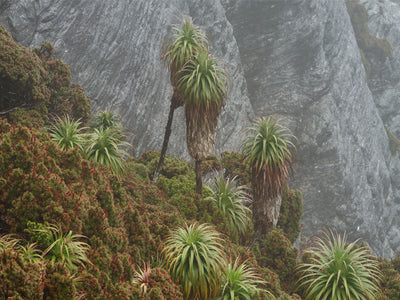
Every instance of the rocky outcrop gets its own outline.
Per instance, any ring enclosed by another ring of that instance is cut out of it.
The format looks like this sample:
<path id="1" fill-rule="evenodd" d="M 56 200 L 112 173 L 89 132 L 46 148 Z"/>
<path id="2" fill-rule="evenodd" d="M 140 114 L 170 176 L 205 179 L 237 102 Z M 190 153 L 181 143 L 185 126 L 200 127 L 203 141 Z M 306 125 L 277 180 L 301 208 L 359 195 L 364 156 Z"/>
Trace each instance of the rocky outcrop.
<path id="1" fill-rule="evenodd" d="M 279 114 L 287 119 L 298 139 L 298 150 L 296 158 L 296 171 L 293 182 L 304 192 L 304 234 L 309 235 L 315 234 L 325 226 L 347 231 L 353 238 L 360 237 L 369 242 L 376 252 L 382 253 L 388 222 L 385 217 L 388 213 L 387 202 L 391 201 L 390 161 L 391 157 L 383 124 L 368 87 L 361 58 L 344 1 L 310 1 L 306 0 L 286 1 L 239 1 L 226 1 L 227 15 L 233 26 L 238 43 L 250 96 L 255 112 L 265 114 Z M 257 20 L 257 26 L 243 20 Z"/>
<path id="2" fill-rule="evenodd" d="M 137 153 L 150 149 L 160 150 L 172 90 L 167 71 L 160 61 L 160 46 L 171 31 L 170 24 L 176 22 L 176 16 L 183 14 L 192 16 L 206 31 L 211 41 L 213 53 L 226 61 L 232 77 L 229 100 L 221 117 L 217 134 L 217 151 L 237 149 L 241 136 L 240 131 L 254 115 L 266 116 L 274 114 L 284 118 L 297 137 L 296 171 L 292 179 L 292 185 L 300 188 L 304 195 L 303 233 L 309 237 L 325 227 L 335 227 L 340 231 L 345 230 L 354 238 L 362 238 L 370 244 L 375 253 L 391 257 L 400 247 L 399 219 L 395 216 L 400 207 L 398 193 L 399 181 L 397 177 L 399 160 L 391 154 L 384 123 L 397 135 L 400 129 L 396 114 L 397 76 L 397 44 L 400 40 L 395 12 L 389 7 L 399 4 L 388 1 L 363 0 L 370 16 L 368 23 L 372 33 L 379 37 L 386 36 L 393 46 L 393 56 L 385 60 L 381 78 L 375 69 L 367 79 L 360 53 L 344 0 L 213 0 L 195 1 L 188 0 L 84 1 L 50 0 L 28 1 L 14 1 L 0 0 L 0 23 L 6 26 L 18 41 L 27 46 L 37 45 L 44 40 L 52 40 L 57 50 L 57 56 L 71 64 L 74 80 L 82 83 L 94 104 L 94 109 L 111 108 L 121 114 Z M 183 111 L 179 110 L 175 118 L 169 151 L 172 155 L 187 156 L 184 135 Z"/>
<path id="3" fill-rule="evenodd" d="M 393 194 L 390 200 L 385 204 L 388 206 L 387 225 L 386 242 L 383 249 L 393 249 L 398 255 L 400 248 L 400 222 L 399 218 L 400 206 L 400 161 L 398 155 L 398 138 L 400 135 L 400 104 L 398 99 L 400 98 L 400 2 L 396 0 L 383 0 L 379 1 L 365 0 L 359 2 L 364 5 L 368 14 L 368 26 L 372 35 L 378 38 L 387 40 L 390 44 L 392 48 L 392 54 L 383 60 L 381 56 L 375 55 L 376 65 L 367 81 L 380 116 L 389 131 L 389 141 L 392 147 L 391 167 L 391 179 Z M 393 139 L 390 133 L 395 135 Z"/>

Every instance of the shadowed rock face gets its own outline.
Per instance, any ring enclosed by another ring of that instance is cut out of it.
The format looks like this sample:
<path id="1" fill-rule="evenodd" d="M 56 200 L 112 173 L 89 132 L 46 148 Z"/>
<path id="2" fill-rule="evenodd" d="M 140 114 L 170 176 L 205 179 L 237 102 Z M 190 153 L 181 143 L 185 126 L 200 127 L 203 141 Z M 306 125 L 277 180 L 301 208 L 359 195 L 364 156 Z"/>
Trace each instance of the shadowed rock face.
<path id="1" fill-rule="evenodd" d="M 0 23 L 11 31 L 16 40 L 27 46 L 36 46 L 45 39 L 53 42 L 57 50 L 56 55 L 71 64 L 73 79 L 84 86 L 94 105 L 94 110 L 110 108 L 121 114 L 137 153 L 150 149 L 160 150 L 172 91 L 167 70 L 160 61 L 160 50 L 162 43 L 171 32 L 171 24 L 177 22 L 176 16 L 189 15 L 206 31 L 211 41 L 213 54 L 224 59 L 232 77 L 229 100 L 221 117 L 216 139 L 216 151 L 237 150 L 242 136 L 240 132 L 254 115 L 265 116 L 275 114 L 281 116 L 297 137 L 296 171 L 291 184 L 301 189 L 304 195 L 303 232 L 309 237 L 325 227 L 335 227 L 340 231 L 345 230 L 354 238 L 360 237 L 366 240 L 377 254 L 392 256 L 400 246 L 400 220 L 396 215 L 399 208 L 399 160 L 390 154 L 387 135 L 383 125 L 387 123 L 396 135 L 400 133 L 400 122 L 397 118 L 398 70 L 399 19 L 390 7 L 396 3 L 384 0 L 385 9 L 383 14 L 376 7 L 381 1 L 364 0 L 371 18 L 369 26 L 373 35 L 387 35 L 394 48 L 394 57 L 384 62 L 383 78 L 373 72 L 367 81 L 351 23 L 343 0 L 196 0 L 76 1 L 65 0 L 13 1 L 0 0 Z M 169 150 L 169 154 L 187 157 L 183 109 L 177 109 Z"/>

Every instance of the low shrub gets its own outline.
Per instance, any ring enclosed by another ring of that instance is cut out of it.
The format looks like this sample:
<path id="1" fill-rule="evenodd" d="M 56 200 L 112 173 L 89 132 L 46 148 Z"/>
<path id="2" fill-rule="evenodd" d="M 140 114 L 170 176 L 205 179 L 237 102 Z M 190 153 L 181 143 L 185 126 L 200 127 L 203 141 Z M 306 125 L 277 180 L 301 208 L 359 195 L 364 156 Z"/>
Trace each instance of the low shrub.
<path id="1" fill-rule="evenodd" d="M 260 240 L 258 244 L 254 249 L 255 256 L 260 266 L 269 268 L 276 272 L 279 276 L 281 285 L 284 291 L 290 292 L 294 289 L 295 281 L 295 274 L 297 251 L 283 233 L 281 229 L 274 229 L 268 233 L 264 238 Z"/>
<path id="2" fill-rule="evenodd" d="M 211 172 L 217 172 L 222 170 L 222 164 L 221 162 L 216 155 L 209 155 L 203 160 L 201 164 L 202 168 L 202 173 L 205 174 Z"/>
<path id="3" fill-rule="evenodd" d="M 225 177 L 233 178 L 233 177 L 237 176 L 239 181 L 241 185 L 246 185 L 251 190 L 251 169 L 249 164 L 245 162 L 245 158 L 242 153 L 232 152 L 222 152 L 221 155 L 221 161 L 223 169 L 225 169 Z"/>
<path id="4" fill-rule="evenodd" d="M 382 294 L 376 300 L 391 300 L 400 299 L 400 276 L 399 271 L 395 268 L 399 266 L 397 265 L 398 259 L 396 259 L 389 261 L 385 259 L 379 259 L 378 264 L 379 269 L 382 274 L 381 283 L 380 287 Z"/>
<path id="5" fill-rule="evenodd" d="M 13 246 L 7 247 L 0 250 L 0 297 L 4 299 L 43 299 L 43 277 L 44 273 L 42 261 L 32 262 L 25 260 L 21 252 L 17 250 L 16 245 Z"/>
<path id="6" fill-rule="evenodd" d="M 187 176 L 189 180 L 195 180 L 195 175 L 193 167 L 190 163 L 179 158 L 173 158 L 166 155 L 163 168 L 160 173 L 162 175 L 167 178 L 171 178 L 180 175 Z M 147 151 L 142 154 L 138 162 L 146 165 L 150 172 L 150 174 L 153 174 L 158 163 L 160 153 L 155 151 Z"/>
<path id="7" fill-rule="evenodd" d="M 287 190 L 282 196 L 282 202 L 277 227 L 282 229 L 282 230 L 285 235 L 290 241 L 292 244 L 297 238 L 301 230 L 301 225 L 300 223 L 303 212 L 303 202 L 302 195 L 301 191 L 297 190 Z"/>
<path id="8" fill-rule="evenodd" d="M 152 268 L 149 279 L 149 290 L 147 298 L 153 300 L 178 300 L 183 299 L 183 297 L 180 286 L 172 280 L 168 272 L 161 268 Z"/>
<path id="9" fill-rule="evenodd" d="M 185 175 L 177 175 L 173 177 L 169 178 L 162 175 L 160 175 L 157 184 L 158 187 L 165 192 L 168 198 L 172 197 L 176 195 L 185 195 L 191 193 L 195 190 L 196 184 L 194 180 Z"/>
<path id="10" fill-rule="evenodd" d="M 43 42 L 39 48 L 32 50 L 22 46 L 15 42 L 12 37 L 4 28 L 0 26 L 0 68 L 2 75 L 0 82 L 0 111 L 9 111 L 14 115 L 13 119 L 21 120 L 20 113 L 15 113 L 15 108 L 22 108 L 28 111 L 35 111 L 41 115 L 43 121 L 48 122 L 50 116 L 55 114 L 59 116 L 67 114 L 76 119 L 81 118 L 85 125 L 90 116 L 90 101 L 85 95 L 80 85 L 71 84 L 71 80 L 70 67 L 59 59 L 53 59 L 54 47 L 48 42 Z"/>

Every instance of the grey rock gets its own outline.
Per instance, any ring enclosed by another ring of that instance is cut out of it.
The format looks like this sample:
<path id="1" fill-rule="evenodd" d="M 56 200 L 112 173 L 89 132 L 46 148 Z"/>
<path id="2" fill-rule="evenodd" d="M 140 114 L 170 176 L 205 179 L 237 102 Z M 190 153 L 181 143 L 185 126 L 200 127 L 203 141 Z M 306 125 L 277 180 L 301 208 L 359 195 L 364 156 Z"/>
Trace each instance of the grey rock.
<path id="1" fill-rule="evenodd" d="M 56 55 L 71 64 L 73 80 L 82 83 L 93 102 L 95 110 L 109 108 L 121 113 L 137 155 L 148 149 L 160 150 L 172 91 L 167 70 L 160 60 L 160 47 L 171 31 L 171 24 L 177 22 L 176 16 L 189 15 L 204 28 L 211 40 L 212 52 L 226 61 L 232 78 L 229 100 L 221 117 L 217 133 L 216 151 L 237 150 L 243 135 L 242 130 L 254 115 L 263 116 L 275 115 L 281 117 L 297 136 L 296 171 L 292 176 L 291 185 L 303 191 L 304 199 L 303 234 L 307 236 L 317 235 L 323 227 L 336 227 L 338 231 L 347 231 L 352 239 L 362 238 L 370 245 L 375 253 L 389 257 L 398 251 L 400 244 L 399 219 L 396 214 L 400 209 L 400 164 L 398 158 L 391 156 L 384 124 L 389 124 L 396 134 L 400 132 L 400 119 L 396 116 L 398 88 L 398 63 L 396 54 L 384 64 L 383 77 L 376 75 L 367 80 L 350 20 L 343 0 L 176 0 L 94 1 L 62 0 L 14 1 L 0 0 L 0 23 L 10 30 L 16 40 L 31 48 L 46 40 L 53 42 L 57 50 Z M 371 31 L 378 36 L 387 35 L 397 53 L 400 40 L 397 14 L 388 11 L 393 3 L 385 0 L 388 12 L 382 18 L 377 7 L 379 1 L 364 0 L 371 16 Z M 187 158 L 184 116 L 181 108 L 176 114 L 169 149 L 170 154 Z"/>
<path id="2" fill-rule="evenodd" d="M 389 220 L 383 220 L 383 216 L 389 212 L 385 203 L 391 201 L 390 160 L 387 139 L 379 113 L 365 79 L 365 73 L 344 1 L 303 0 L 289 1 L 253 1 L 237 0 L 224 3 L 238 43 L 250 97 L 255 111 L 264 115 L 277 114 L 285 118 L 298 139 L 295 172 L 292 184 L 300 188 L 304 195 L 303 233 L 307 236 L 314 235 L 325 227 L 335 227 L 339 231 L 347 230 L 351 238 L 364 238 L 377 253 L 383 254 L 383 245 Z"/>

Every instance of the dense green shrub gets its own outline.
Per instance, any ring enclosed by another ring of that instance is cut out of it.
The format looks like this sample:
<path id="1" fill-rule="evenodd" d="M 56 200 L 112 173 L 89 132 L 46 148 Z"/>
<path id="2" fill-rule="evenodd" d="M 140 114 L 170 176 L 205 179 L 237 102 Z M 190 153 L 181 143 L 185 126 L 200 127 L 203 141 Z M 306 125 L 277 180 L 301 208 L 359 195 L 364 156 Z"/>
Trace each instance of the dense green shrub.
<path id="1" fill-rule="evenodd" d="M 45 125 L 45 119 L 43 118 L 43 114 L 40 113 L 36 110 L 29 110 L 22 108 L 17 108 L 17 109 L 10 113 L 9 116 L 10 122 L 14 124 L 18 124 L 20 126 L 24 126 L 29 128 L 33 127 L 37 128 L 44 127 Z"/>
<path id="2" fill-rule="evenodd" d="M 11 35 L 0 25 L 0 72 L 2 75 L 0 87 L 0 111 L 6 111 L 23 105 L 32 108 L 36 108 L 42 112 L 47 112 L 46 106 L 49 102 L 51 94 L 50 88 L 46 85 L 49 76 L 47 71 L 40 58 L 30 50 L 18 44 L 13 40 Z"/>
<path id="3" fill-rule="evenodd" d="M 21 253 L 14 247 L 8 247 L 0 251 L 0 297 L 4 299 L 43 299 L 43 282 L 42 280 L 44 271 L 43 266 L 41 261 L 33 262 L 26 261 Z"/>
<path id="4" fill-rule="evenodd" d="M 46 264 L 46 276 L 44 280 L 44 288 L 43 292 L 44 296 L 44 299 L 56 299 L 54 300 L 72 299 L 75 297 L 77 290 L 75 285 L 77 281 L 75 276 L 71 274 L 68 268 L 64 263 L 58 262 L 51 262 L 51 261 Z"/>
<path id="5" fill-rule="evenodd" d="M 251 186 L 251 180 L 250 176 L 251 172 L 250 165 L 246 162 L 244 157 L 241 153 L 233 152 L 222 152 L 221 155 L 221 161 L 223 169 L 225 169 L 225 176 L 232 178 L 237 176 L 240 181 L 241 185 L 246 185 L 250 190 Z"/>
<path id="6" fill-rule="evenodd" d="M 143 181 L 139 175 L 118 179 L 106 169 L 96 167 L 82 157 L 76 149 L 61 151 L 45 131 L 13 125 L 0 120 L 0 187 L 2 191 L 0 195 L 0 214 L 1 229 L 3 233 L 12 232 L 25 234 L 26 226 L 36 230 L 39 223 L 43 224 L 55 219 L 60 220 L 61 229 L 65 232 L 72 231 L 89 237 L 92 248 L 87 257 L 96 267 L 89 267 L 86 277 L 96 276 L 94 283 L 86 287 L 75 288 L 78 293 L 85 293 L 87 288 L 94 295 L 101 293 L 112 295 L 129 295 L 131 288 L 128 283 L 133 275 L 133 263 L 159 255 L 162 240 L 166 238 L 169 228 L 183 223 L 183 219 L 174 207 L 167 200 L 164 193 L 148 181 Z M 27 225 L 34 221 L 36 225 Z"/>
<path id="7" fill-rule="evenodd" d="M 194 191 L 195 191 L 196 184 L 194 180 L 185 175 L 177 175 L 169 178 L 162 175 L 161 174 L 157 182 L 157 186 L 166 193 L 167 197 L 169 198 L 176 195 L 185 195 Z"/>
<path id="8" fill-rule="evenodd" d="M 394 300 L 400 299 L 400 274 L 396 268 L 398 267 L 397 263 L 398 259 L 395 259 L 391 261 L 384 259 L 380 259 L 378 265 L 379 269 L 382 274 L 381 282 L 381 286 L 380 286 L 382 293 L 377 299 L 380 300 Z"/>
<path id="9" fill-rule="evenodd" d="M 282 196 L 282 202 L 277 227 L 282 229 L 284 234 L 290 241 L 292 244 L 297 238 L 301 230 L 301 225 L 300 223 L 303 212 L 303 204 L 302 193 L 298 190 L 287 190 Z"/>
<path id="10" fill-rule="evenodd" d="M 260 240 L 257 246 L 254 250 L 255 255 L 260 266 L 269 268 L 276 272 L 279 276 L 281 285 L 285 291 L 290 292 L 293 290 L 295 282 L 295 274 L 297 251 L 283 233 L 281 229 L 276 229 L 269 232 L 264 238 Z"/>
<path id="11" fill-rule="evenodd" d="M 201 163 L 202 169 L 202 173 L 204 173 L 205 174 L 213 171 L 216 172 L 220 171 L 222 168 L 222 164 L 221 162 L 216 155 L 210 155 L 204 159 Z"/>
<path id="12" fill-rule="evenodd" d="M 400 272 L 400 256 L 398 253 L 390 262 L 394 269 L 398 272 Z"/>
<path id="13" fill-rule="evenodd" d="M 149 278 L 149 284 L 148 295 L 146 295 L 146 299 L 157 300 L 177 300 L 184 299 L 179 285 L 172 280 L 168 272 L 161 268 L 152 268 Z"/>
<path id="14" fill-rule="evenodd" d="M 124 165 L 123 168 L 123 176 L 128 178 L 137 177 L 141 179 L 142 181 L 149 182 L 149 176 L 150 172 L 147 166 L 141 163 L 137 162 L 133 159 L 130 159 L 126 160 Z"/>
<path id="15" fill-rule="evenodd" d="M 13 40 L 11 36 L 4 28 L 0 26 L 0 72 L 2 76 L 0 80 L 0 111 L 12 112 L 18 107 L 23 108 L 28 111 L 35 110 L 41 113 L 43 119 L 47 121 L 49 115 L 54 114 L 58 115 L 69 114 L 72 118 L 77 119 L 81 118 L 84 124 L 87 122 L 90 116 L 90 101 L 85 95 L 82 88 L 78 85 L 71 84 L 70 67 L 59 59 L 52 60 L 52 56 L 54 49 L 49 42 L 42 43 L 40 48 L 32 51 L 20 45 Z"/>
<path id="16" fill-rule="evenodd" d="M 167 178 L 171 178 L 175 176 L 182 175 L 186 176 L 190 180 L 195 180 L 195 175 L 193 167 L 190 163 L 179 158 L 167 156 L 165 158 L 163 169 L 160 174 Z M 149 151 L 142 153 L 139 162 L 147 166 L 150 171 L 150 174 L 153 174 L 158 163 L 160 153 L 155 151 Z"/>
<path id="17" fill-rule="evenodd" d="M 297 294 L 289 295 L 283 292 L 277 299 L 278 300 L 301 300 L 301 297 L 298 295 Z"/>

